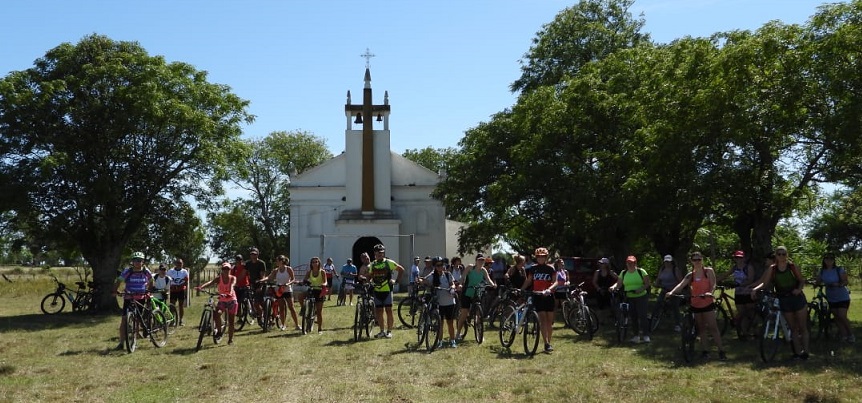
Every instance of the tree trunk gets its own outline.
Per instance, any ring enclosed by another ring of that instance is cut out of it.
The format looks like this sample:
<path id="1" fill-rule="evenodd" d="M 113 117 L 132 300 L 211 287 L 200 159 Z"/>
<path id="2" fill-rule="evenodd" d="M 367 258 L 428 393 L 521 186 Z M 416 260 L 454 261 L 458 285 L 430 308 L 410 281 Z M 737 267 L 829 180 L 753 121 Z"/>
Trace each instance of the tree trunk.
<path id="1" fill-rule="evenodd" d="M 118 311 L 120 308 L 116 298 L 111 293 L 118 275 L 118 269 L 121 265 L 121 247 L 114 247 L 96 256 L 84 256 L 90 264 L 93 270 L 93 281 L 98 285 L 99 293 L 97 300 L 99 301 L 100 311 L 106 313 L 112 313 Z"/>

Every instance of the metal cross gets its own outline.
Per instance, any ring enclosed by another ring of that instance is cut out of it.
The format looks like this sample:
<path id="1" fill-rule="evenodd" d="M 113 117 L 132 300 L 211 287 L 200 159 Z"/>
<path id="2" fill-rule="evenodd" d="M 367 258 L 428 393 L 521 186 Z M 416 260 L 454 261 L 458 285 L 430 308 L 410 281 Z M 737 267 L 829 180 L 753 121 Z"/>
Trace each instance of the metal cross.
<path id="1" fill-rule="evenodd" d="M 370 54 L 370 49 L 368 48 L 367 47 L 365 53 L 360 55 L 362 57 L 366 58 L 366 67 L 367 69 L 370 68 L 370 60 L 371 58 L 377 56 L 371 53 Z"/>

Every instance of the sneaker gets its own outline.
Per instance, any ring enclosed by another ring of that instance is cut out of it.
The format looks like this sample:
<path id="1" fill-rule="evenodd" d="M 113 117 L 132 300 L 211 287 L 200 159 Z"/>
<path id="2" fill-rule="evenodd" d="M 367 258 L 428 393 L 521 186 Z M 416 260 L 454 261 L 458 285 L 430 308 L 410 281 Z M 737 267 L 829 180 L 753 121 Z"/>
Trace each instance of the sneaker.
<path id="1" fill-rule="evenodd" d="M 320 329 L 318 332 L 319 335 L 322 335 L 323 333 L 322 329 L 321 331 Z"/>
<path id="2" fill-rule="evenodd" d="M 464 337 L 462 335 L 458 335 L 455 340 L 460 342 L 463 341 Z"/>
<path id="3" fill-rule="evenodd" d="M 646 335 L 642 337 L 642 343 L 650 343 L 651 341 L 650 336 Z"/>
<path id="4" fill-rule="evenodd" d="M 377 338 L 385 338 L 386 336 L 386 332 L 382 331 L 381 332 L 375 335 L 374 337 Z"/>
<path id="5" fill-rule="evenodd" d="M 675 333 L 676 332 L 680 332 L 681 330 L 681 326 L 679 325 L 675 325 L 673 329 Z"/>
<path id="6" fill-rule="evenodd" d="M 544 348 L 544 352 L 546 353 L 550 353 L 554 351 L 554 350 L 551 344 L 547 343 L 545 343 Z"/>
<path id="7" fill-rule="evenodd" d="M 233 339 L 231 339 L 228 341 L 228 345 L 233 345 Z"/>
<path id="8" fill-rule="evenodd" d="M 124 350 L 125 348 L 125 346 L 123 342 L 120 342 L 115 348 L 115 350 Z"/>
<path id="9" fill-rule="evenodd" d="M 725 351 L 721 350 L 719 352 L 719 360 L 722 361 L 726 361 L 727 359 L 727 357 Z"/>
<path id="10" fill-rule="evenodd" d="M 282 325 L 280 325 L 279 328 L 281 331 L 285 331 L 286 330 L 286 326 Z"/>
<path id="11" fill-rule="evenodd" d="M 181 320 L 179 324 L 179 326 L 185 326 L 185 325 L 184 321 Z"/>
<path id="12" fill-rule="evenodd" d="M 809 353 L 806 351 L 799 355 L 799 358 L 802 360 L 808 360 L 809 356 Z"/>
<path id="13" fill-rule="evenodd" d="M 457 348 L 457 344 L 455 340 L 451 340 L 450 344 L 450 348 Z"/>
<path id="14" fill-rule="evenodd" d="M 703 351 L 701 355 L 701 358 L 705 360 L 711 359 L 710 358 L 710 353 L 707 351 Z"/>
<path id="15" fill-rule="evenodd" d="M 629 341 L 629 342 L 634 343 L 640 343 L 640 336 L 633 336 Z"/>
<path id="16" fill-rule="evenodd" d="M 793 361 L 797 361 L 801 359 L 801 356 L 797 354 L 794 353 L 791 357 L 792 362 Z"/>
<path id="17" fill-rule="evenodd" d="M 294 330 L 302 330 L 300 326 L 296 325 Z"/>
<path id="18" fill-rule="evenodd" d="M 391 331 L 386 331 L 384 335 L 385 338 L 390 339 L 392 338 L 392 334 Z"/>

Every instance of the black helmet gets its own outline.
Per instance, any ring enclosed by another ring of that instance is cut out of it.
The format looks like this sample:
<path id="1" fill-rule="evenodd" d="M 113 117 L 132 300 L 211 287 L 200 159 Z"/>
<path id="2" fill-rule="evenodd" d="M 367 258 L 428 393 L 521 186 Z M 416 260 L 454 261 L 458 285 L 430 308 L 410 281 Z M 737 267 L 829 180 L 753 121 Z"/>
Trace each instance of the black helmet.
<path id="1" fill-rule="evenodd" d="M 376 244 L 373 248 L 374 252 L 385 252 L 385 246 L 382 244 Z"/>
<path id="2" fill-rule="evenodd" d="M 438 256 L 436 256 L 432 258 L 431 261 L 432 266 L 436 266 L 438 262 L 439 263 L 442 262 L 442 258 Z"/>

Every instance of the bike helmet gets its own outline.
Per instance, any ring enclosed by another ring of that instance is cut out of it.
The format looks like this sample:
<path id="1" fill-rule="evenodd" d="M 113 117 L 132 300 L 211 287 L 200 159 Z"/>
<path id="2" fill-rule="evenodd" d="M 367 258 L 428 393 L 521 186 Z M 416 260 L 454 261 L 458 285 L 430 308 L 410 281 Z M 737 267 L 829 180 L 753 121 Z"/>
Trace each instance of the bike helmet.
<path id="1" fill-rule="evenodd" d="M 131 257 L 133 259 L 141 259 L 141 260 L 145 259 L 143 252 L 139 252 L 134 252 Z"/>
<path id="2" fill-rule="evenodd" d="M 373 247 L 374 252 L 385 252 L 385 246 L 382 244 L 378 244 Z"/>
<path id="3" fill-rule="evenodd" d="M 548 249 L 544 247 L 538 247 L 540 248 L 536 248 L 534 254 L 536 256 L 548 256 L 549 254 Z"/>
<path id="4" fill-rule="evenodd" d="M 442 262 L 442 258 L 438 256 L 436 256 L 431 259 L 431 264 L 432 266 L 436 266 L 437 264 Z"/>

